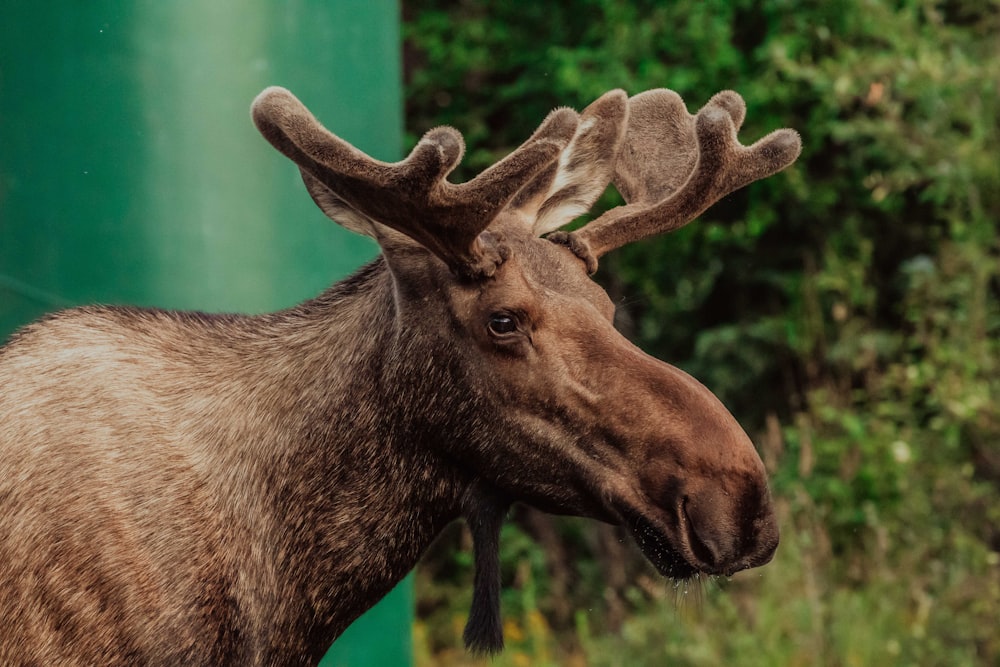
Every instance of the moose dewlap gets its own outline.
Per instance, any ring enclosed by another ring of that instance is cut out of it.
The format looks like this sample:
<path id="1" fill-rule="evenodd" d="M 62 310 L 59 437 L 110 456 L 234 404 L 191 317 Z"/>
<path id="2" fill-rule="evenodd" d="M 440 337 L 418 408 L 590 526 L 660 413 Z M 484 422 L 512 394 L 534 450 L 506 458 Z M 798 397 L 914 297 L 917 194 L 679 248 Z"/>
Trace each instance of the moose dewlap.
<path id="1" fill-rule="evenodd" d="M 466 184 L 446 181 L 465 150 L 460 133 L 445 126 L 428 132 L 405 160 L 393 165 L 374 160 L 329 132 L 286 90 L 270 87 L 253 102 L 252 118 L 265 138 L 297 165 L 313 199 L 336 223 L 377 240 L 382 255 L 355 275 L 296 308 L 263 316 L 217 315 L 119 307 L 87 307 L 56 313 L 17 332 L 0 354 L 0 664 L 295 664 L 315 662 L 344 629 L 404 577 L 445 524 L 464 516 L 473 531 L 477 572 L 466 642 L 474 651 L 500 650 L 498 532 L 511 501 L 626 526 L 655 567 L 667 578 L 733 572 L 767 563 L 777 546 L 778 532 L 763 466 L 745 432 L 711 392 L 685 373 L 640 351 L 614 329 L 612 301 L 590 277 L 602 255 L 622 245 L 681 227 L 727 193 L 791 165 L 801 149 L 798 134 L 785 128 L 745 147 L 735 138 L 746 108 L 737 93 L 720 92 L 693 116 L 673 91 L 608 92 L 582 112 L 559 108 L 517 150 Z M 628 202 L 571 233 L 557 231 L 591 206 L 611 181 Z"/>

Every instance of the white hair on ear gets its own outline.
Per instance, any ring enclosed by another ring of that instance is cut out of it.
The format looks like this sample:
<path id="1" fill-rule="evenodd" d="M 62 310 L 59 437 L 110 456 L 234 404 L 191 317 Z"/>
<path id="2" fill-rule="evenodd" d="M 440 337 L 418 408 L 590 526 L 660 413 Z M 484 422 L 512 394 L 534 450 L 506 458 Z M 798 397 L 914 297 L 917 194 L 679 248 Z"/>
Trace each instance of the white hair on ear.
<path id="1" fill-rule="evenodd" d="M 616 90 L 606 94 L 593 103 L 584 111 L 576 133 L 570 143 L 561 153 L 556 174 L 537 212 L 532 229 L 536 236 L 547 234 L 564 226 L 577 217 L 587 212 L 608 186 L 627 120 L 627 97 L 623 91 Z"/>

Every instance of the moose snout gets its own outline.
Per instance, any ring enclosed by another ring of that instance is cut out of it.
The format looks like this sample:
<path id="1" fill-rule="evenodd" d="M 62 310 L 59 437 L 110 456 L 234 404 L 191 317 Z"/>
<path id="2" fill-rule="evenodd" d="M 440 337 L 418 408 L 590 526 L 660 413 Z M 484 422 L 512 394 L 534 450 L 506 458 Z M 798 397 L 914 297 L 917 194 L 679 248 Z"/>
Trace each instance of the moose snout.
<path id="1" fill-rule="evenodd" d="M 751 484 L 749 490 L 735 491 L 725 485 L 705 488 L 685 494 L 679 506 L 682 539 L 686 544 L 697 568 L 705 573 L 728 575 L 769 562 L 775 553 L 779 540 L 777 521 L 768 490 Z"/>

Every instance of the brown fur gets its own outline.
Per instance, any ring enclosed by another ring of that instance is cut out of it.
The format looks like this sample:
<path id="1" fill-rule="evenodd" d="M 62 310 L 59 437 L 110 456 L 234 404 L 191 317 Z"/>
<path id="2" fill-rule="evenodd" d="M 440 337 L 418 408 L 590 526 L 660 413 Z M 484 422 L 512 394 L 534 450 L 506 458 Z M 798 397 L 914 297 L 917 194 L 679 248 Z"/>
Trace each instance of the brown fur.
<path id="1" fill-rule="evenodd" d="M 623 93 L 610 94 L 583 113 L 559 110 L 513 156 L 466 187 L 443 183 L 462 151 L 454 130 L 434 131 L 403 164 L 376 163 L 321 128 L 288 92 L 269 88 L 255 104 L 255 120 L 269 139 L 298 163 L 317 204 L 355 230 L 378 238 L 383 257 L 317 298 L 284 312 L 254 317 L 93 306 L 57 313 L 18 332 L 0 354 L 0 664 L 314 664 L 340 632 L 402 579 L 446 523 L 466 515 L 476 535 L 476 600 L 467 638 L 476 650 L 500 648 L 496 546 L 503 511 L 511 500 L 630 526 L 642 549 L 666 576 L 730 572 L 768 562 L 778 541 L 763 467 L 746 435 L 712 393 L 682 372 L 644 354 L 613 329 L 613 306 L 573 251 L 535 236 L 539 210 L 577 212 L 602 192 L 629 121 Z M 513 331 L 497 329 L 497 317 L 513 320 Z"/>

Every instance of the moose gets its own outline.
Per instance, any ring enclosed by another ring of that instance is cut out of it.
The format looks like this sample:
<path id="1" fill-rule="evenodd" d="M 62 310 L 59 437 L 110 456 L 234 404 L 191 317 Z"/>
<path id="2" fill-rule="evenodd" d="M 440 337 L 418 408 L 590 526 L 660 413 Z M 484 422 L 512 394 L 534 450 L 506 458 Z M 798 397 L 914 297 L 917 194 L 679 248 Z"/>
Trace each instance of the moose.
<path id="1" fill-rule="evenodd" d="M 476 571 L 465 644 L 476 653 L 501 650 L 499 549 L 500 527 L 512 502 L 623 526 L 662 576 L 683 580 L 703 573 L 726 575 L 770 561 L 780 538 L 764 468 L 748 436 L 712 392 L 687 374 L 642 352 L 613 327 L 615 304 L 591 277 L 601 257 L 620 246 L 680 228 L 724 195 L 791 165 L 802 148 L 797 132 L 782 128 L 746 147 L 737 140 L 746 105 L 732 90 L 718 93 L 693 116 L 676 93 L 662 88 L 630 97 L 620 89 L 606 93 L 581 112 L 558 108 L 511 154 L 462 185 L 446 180 L 465 152 L 462 136 L 450 126 L 433 129 L 398 163 L 376 161 L 330 132 L 287 90 L 272 86 L 253 101 L 252 119 L 265 138 L 298 166 L 309 194 L 332 221 L 378 242 L 379 258 L 315 298 L 277 313 L 251 316 L 90 305 L 52 314 L 17 331 L 0 352 L 0 664 L 315 664 L 336 637 L 404 577 L 447 523 L 464 518 L 471 530 Z M 588 211 L 611 182 L 626 202 L 568 233 L 561 228 Z"/>

